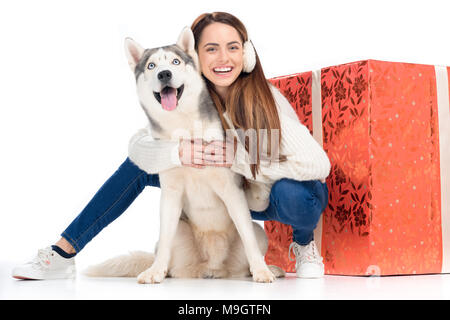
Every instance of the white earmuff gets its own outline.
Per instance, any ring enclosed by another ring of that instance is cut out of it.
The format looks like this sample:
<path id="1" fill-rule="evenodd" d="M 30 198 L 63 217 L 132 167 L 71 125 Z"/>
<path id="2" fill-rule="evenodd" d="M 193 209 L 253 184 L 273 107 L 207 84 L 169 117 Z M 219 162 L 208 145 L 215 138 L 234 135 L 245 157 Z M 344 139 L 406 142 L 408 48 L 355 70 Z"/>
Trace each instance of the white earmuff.
<path id="1" fill-rule="evenodd" d="M 256 64 L 256 55 L 255 50 L 250 40 L 249 40 L 244 43 L 243 48 L 243 71 L 247 73 L 251 73 L 253 70 Z"/>

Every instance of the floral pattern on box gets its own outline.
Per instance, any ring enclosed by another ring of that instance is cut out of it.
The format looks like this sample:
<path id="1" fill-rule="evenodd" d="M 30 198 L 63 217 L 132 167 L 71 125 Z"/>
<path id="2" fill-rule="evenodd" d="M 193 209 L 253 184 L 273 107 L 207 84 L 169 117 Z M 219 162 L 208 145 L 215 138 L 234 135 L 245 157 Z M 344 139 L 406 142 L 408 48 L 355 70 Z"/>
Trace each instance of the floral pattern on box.
<path id="1" fill-rule="evenodd" d="M 439 143 L 435 71 L 434 66 L 366 60 L 321 69 L 321 99 L 323 147 L 331 161 L 331 172 L 326 182 L 329 190 L 329 203 L 323 214 L 321 241 L 321 248 L 326 274 L 376 275 L 440 273 L 442 263 L 442 229 L 441 225 Z M 312 72 L 308 72 L 271 79 L 293 106 L 301 122 L 307 126 L 312 134 L 312 114 L 311 95 Z M 292 228 L 276 222 L 265 222 L 265 229 L 269 238 L 269 247 L 266 257 L 266 263 L 277 265 L 289 272 L 294 272 L 294 263 L 288 259 L 288 247 L 292 240 Z"/>

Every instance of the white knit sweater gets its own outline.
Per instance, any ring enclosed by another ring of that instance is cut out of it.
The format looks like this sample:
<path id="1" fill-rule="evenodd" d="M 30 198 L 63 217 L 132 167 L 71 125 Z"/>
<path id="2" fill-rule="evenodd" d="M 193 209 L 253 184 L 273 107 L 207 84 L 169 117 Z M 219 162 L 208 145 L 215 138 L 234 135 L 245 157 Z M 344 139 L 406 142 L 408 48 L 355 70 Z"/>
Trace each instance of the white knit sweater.
<path id="1" fill-rule="evenodd" d="M 311 135 L 308 129 L 299 120 L 289 102 L 275 87 L 270 86 L 277 106 L 282 133 L 280 153 L 287 157 L 287 161 L 281 162 L 271 162 L 267 160 L 260 160 L 260 170 L 254 179 L 249 168 L 250 159 L 242 144 L 238 143 L 237 152 L 231 170 L 246 177 L 250 183 L 250 187 L 246 192 L 249 208 L 255 211 L 262 211 L 268 207 L 270 191 L 274 182 L 283 178 L 287 178 L 299 181 L 312 180 L 320 180 L 324 182 L 330 171 L 330 162 L 325 152 L 316 140 Z M 148 173 L 156 173 L 182 165 L 178 155 L 179 141 L 171 141 L 153 140 L 148 127 L 138 131 L 131 139 L 129 145 L 129 158 L 140 168 Z M 227 114 L 223 114 L 230 127 L 234 128 Z"/>

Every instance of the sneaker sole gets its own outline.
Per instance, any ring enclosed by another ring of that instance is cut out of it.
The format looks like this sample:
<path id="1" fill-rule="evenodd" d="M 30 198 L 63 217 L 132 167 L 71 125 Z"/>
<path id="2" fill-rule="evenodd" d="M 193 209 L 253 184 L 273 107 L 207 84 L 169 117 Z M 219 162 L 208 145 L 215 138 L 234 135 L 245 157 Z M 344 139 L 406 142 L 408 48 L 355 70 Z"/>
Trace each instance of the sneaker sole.
<path id="1" fill-rule="evenodd" d="M 36 279 L 30 278 L 19 276 L 13 276 L 13 278 L 21 280 L 38 280 Z"/>
<path id="2" fill-rule="evenodd" d="M 16 272 L 11 276 L 14 278 L 20 280 L 49 280 L 68 279 L 72 279 L 76 277 L 76 272 L 62 273 L 56 273 L 43 275 L 39 273 L 31 272 Z"/>
<path id="3" fill-rule="evenodd" d="M 20 276 L 11 276 L 15 279 L 22 280 L 60 280 L 69 279 L 73 279 L 77 276 L 73 275 L 68 275 L 66 276 L 56 276 L 44 278 L 35 278 Z"/>

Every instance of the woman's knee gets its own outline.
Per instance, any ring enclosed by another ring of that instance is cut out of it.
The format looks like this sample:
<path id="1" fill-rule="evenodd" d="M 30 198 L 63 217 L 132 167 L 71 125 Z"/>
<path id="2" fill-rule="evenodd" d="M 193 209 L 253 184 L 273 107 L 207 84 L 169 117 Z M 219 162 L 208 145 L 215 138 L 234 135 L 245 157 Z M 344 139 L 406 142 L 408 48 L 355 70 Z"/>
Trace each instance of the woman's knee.
<path id="1" fill-rule="evenodd" d="M 323 193 L 326 193 L 320 181 L 315 180 L 311 181 L 297 181 L 289 179 L 281 179 L 274 184 L 270 195 L 275 198 L 280 219 L 285 220 L 288 224 L 297 225 L 300 223 L 303 225 L 316 224 L 325 206 L 328 196 Z"/>
<path id="2" fill-rule="evenodd" d="M 118 171 L 125 171 L 129 172 L 126 174 L 136 176 L 138 179 L 138 183 L 142 184 L 142 188 L 146 187 L 144 186 L 149 186 L 160 187 L 159 175 L 157 174 L 149 174 L 145 172 L 145 171 L 141 169 L 133 162 L 128 157 L 123 164 L 120 167 Z"/>

